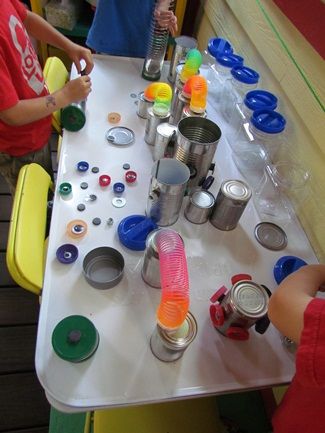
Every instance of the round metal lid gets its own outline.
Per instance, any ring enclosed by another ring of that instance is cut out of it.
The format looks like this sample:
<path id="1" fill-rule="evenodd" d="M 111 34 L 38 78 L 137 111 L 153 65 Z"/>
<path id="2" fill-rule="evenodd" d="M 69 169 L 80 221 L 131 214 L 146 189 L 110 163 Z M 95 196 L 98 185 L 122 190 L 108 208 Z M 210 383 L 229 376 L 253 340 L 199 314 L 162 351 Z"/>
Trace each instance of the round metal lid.
<path id="1" fill-rule="evenodd" d="M 109 129 L 106 133 L 105 136 L 108 142 L 118 146 L 126 146 L 131 144 L 134 142 L 135 138 L 134 132 L 130 129 L 126 127 L 118 126 L 119 127 L 114 127 Z"/>
<path id="2" fill-rule="evenodd" d="M 239 200 L 245 202 L 246 202 L 250 199 L 251 195 L 251 190 L 249 186 L 247 184 L 240 180 L 227 180 L 222 183 L 221 188 L 221 189 L 224 195 L 228 197 L 237 201 Z"/>
<path id="3" fill-rule="evenodd" d="M 197 323 L 193 315 L 189 312 L 188 312 L 185 320 L 181 326 L 175 330 L 167 330 L 163 328 L 157 323 L 157 329 L 160 336 L 164 341 L 164 344 L 173 349 L 178 349 L 186 348 L 194 339 L 197 333 Z"/>
<path id="4" fill-rule="evenodd" d="M 209 192 L 208 191 L 200 190 L 201 191 L 196 191 L 191 195 L 190 199 L 191 201 L 196 207 L 203 208 L 203 209 L 212 207 L 214 204 L 215 199 L 213 195 Z"/>
<path id="5" fill-rule="evenodd" d="M 249 317 L 256 318 L 261 317 L 266 314 L 267 310 L 269 297 L 265 289 L 261 286 L 251 281 L 240 281 L 234 285 L 231 290 L 231 299 L 237 310 L 242 314 Z"/>
<path id="6" fill-rule="evenodd" d="M 276 251 L 284 249 L 287 245 L 287 238 L 286 234 L 282 228 L 277 225 L 273 223 L 267 222 L 263 222 L 256 225 L 254 233 L 255 237 L 260 244 L 266 248 L 272 250 Z"/>
<path id="7" fill-rule="evenodd" d="M 95 327 L 91 321 L 83 316 L 77 315 L 73 315 L 65 318 L 57 324 L 52 334 L 52 345 L 55 352 L 62 359 L 72 362 L 81 362 L 93 355 L 97 348 L 99 343 L 99 335 Z"/>

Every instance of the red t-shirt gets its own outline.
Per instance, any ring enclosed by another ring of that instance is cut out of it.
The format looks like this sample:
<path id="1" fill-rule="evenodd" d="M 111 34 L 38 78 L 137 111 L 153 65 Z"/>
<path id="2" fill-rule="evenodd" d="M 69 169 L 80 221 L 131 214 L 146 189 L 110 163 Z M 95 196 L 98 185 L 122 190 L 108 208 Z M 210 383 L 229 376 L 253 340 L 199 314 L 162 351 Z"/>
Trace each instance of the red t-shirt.
<path id="1" fill-rule="evenodd" d="M 25 29 L 23 22 L 27 16 L 27 12 L 23 4 L 17 0 L 2 0 L 0 10 L 0 111 L 13 107 L 21 100 L 30 99 L 43 96 L 48 94 L 44 81 L 42 70 L 33 47 Z M 11 126 L 6 124 L 0 120 L 0 152 L 6 153 L 15 156 L 20 156 L 39 149 L 45 145 L 49 138 L 51 131 L 51 115 L 44 118 L 23 126 Z"/>
<path id="2" fill-rule="evenodd" d="M 296 362 L 296 374 L 290 386 L 274 416 L 273 421 L 274 433 L 325 433 L 325 300 L 317 298 L 310 302 L 305 311 L 304 316 L 304 328 L 297 353 Z"/>

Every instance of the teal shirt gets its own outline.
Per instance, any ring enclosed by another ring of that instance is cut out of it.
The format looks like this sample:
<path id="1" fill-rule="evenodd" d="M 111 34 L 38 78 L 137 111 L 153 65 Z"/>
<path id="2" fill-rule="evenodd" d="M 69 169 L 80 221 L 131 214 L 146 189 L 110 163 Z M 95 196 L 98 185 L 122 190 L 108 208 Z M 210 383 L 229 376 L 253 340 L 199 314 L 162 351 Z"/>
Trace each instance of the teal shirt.
<path id="1" fill-rule="evenodd" d="M 120 56 L 137 57 L 145 58 L 150 37 L 150 26 L 152 19 L 155 4 L 155 0 L 98 0 L 97 6 L 93 22 L 89 31 L 86 43 L 91 48 L 97 52 Z"/>

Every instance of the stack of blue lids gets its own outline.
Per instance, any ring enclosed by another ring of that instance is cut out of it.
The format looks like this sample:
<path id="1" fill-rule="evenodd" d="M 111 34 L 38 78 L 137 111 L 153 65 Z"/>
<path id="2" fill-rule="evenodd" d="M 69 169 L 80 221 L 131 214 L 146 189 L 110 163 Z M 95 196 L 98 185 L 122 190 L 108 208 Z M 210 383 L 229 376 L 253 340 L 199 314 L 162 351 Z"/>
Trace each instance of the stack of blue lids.
<path id="1" fill-rule="evenodd" d="M 233 53 L 233 49 L 230 43 L 226 40 L 222 38 L 211 38 L 208 43 L 207 47 L 208 51 L 213 57 L 218 58 L 216 57 L 223 54 L 228 55 L 226 54 L 231 54 Z"/>

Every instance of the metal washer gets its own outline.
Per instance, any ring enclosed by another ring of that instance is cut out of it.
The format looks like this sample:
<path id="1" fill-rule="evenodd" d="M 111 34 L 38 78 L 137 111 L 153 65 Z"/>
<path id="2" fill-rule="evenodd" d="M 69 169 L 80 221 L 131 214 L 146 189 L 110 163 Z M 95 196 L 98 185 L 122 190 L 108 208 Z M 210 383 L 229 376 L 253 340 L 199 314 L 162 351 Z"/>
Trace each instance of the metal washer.
<path id="1" fill-rule="evenodd" d="M 112 200 L 112 202 L 113 206 L 117 208 L 121 208 L 125 206 L 126 205 L 126 201 L 125 198 L 121 197 L 114 197 Z"/>
<path id="2" fill-rule="evenodd" d="M 283 229 L 277 225 L 273 223 L 267 222 L 262 222 L 257 224 L 255 228 L 254 233 L 255 237 L 260 244 L 266 248 L 272 250 L 276 251 L 284 249 L 287 245 L 287 236 Z"/>

